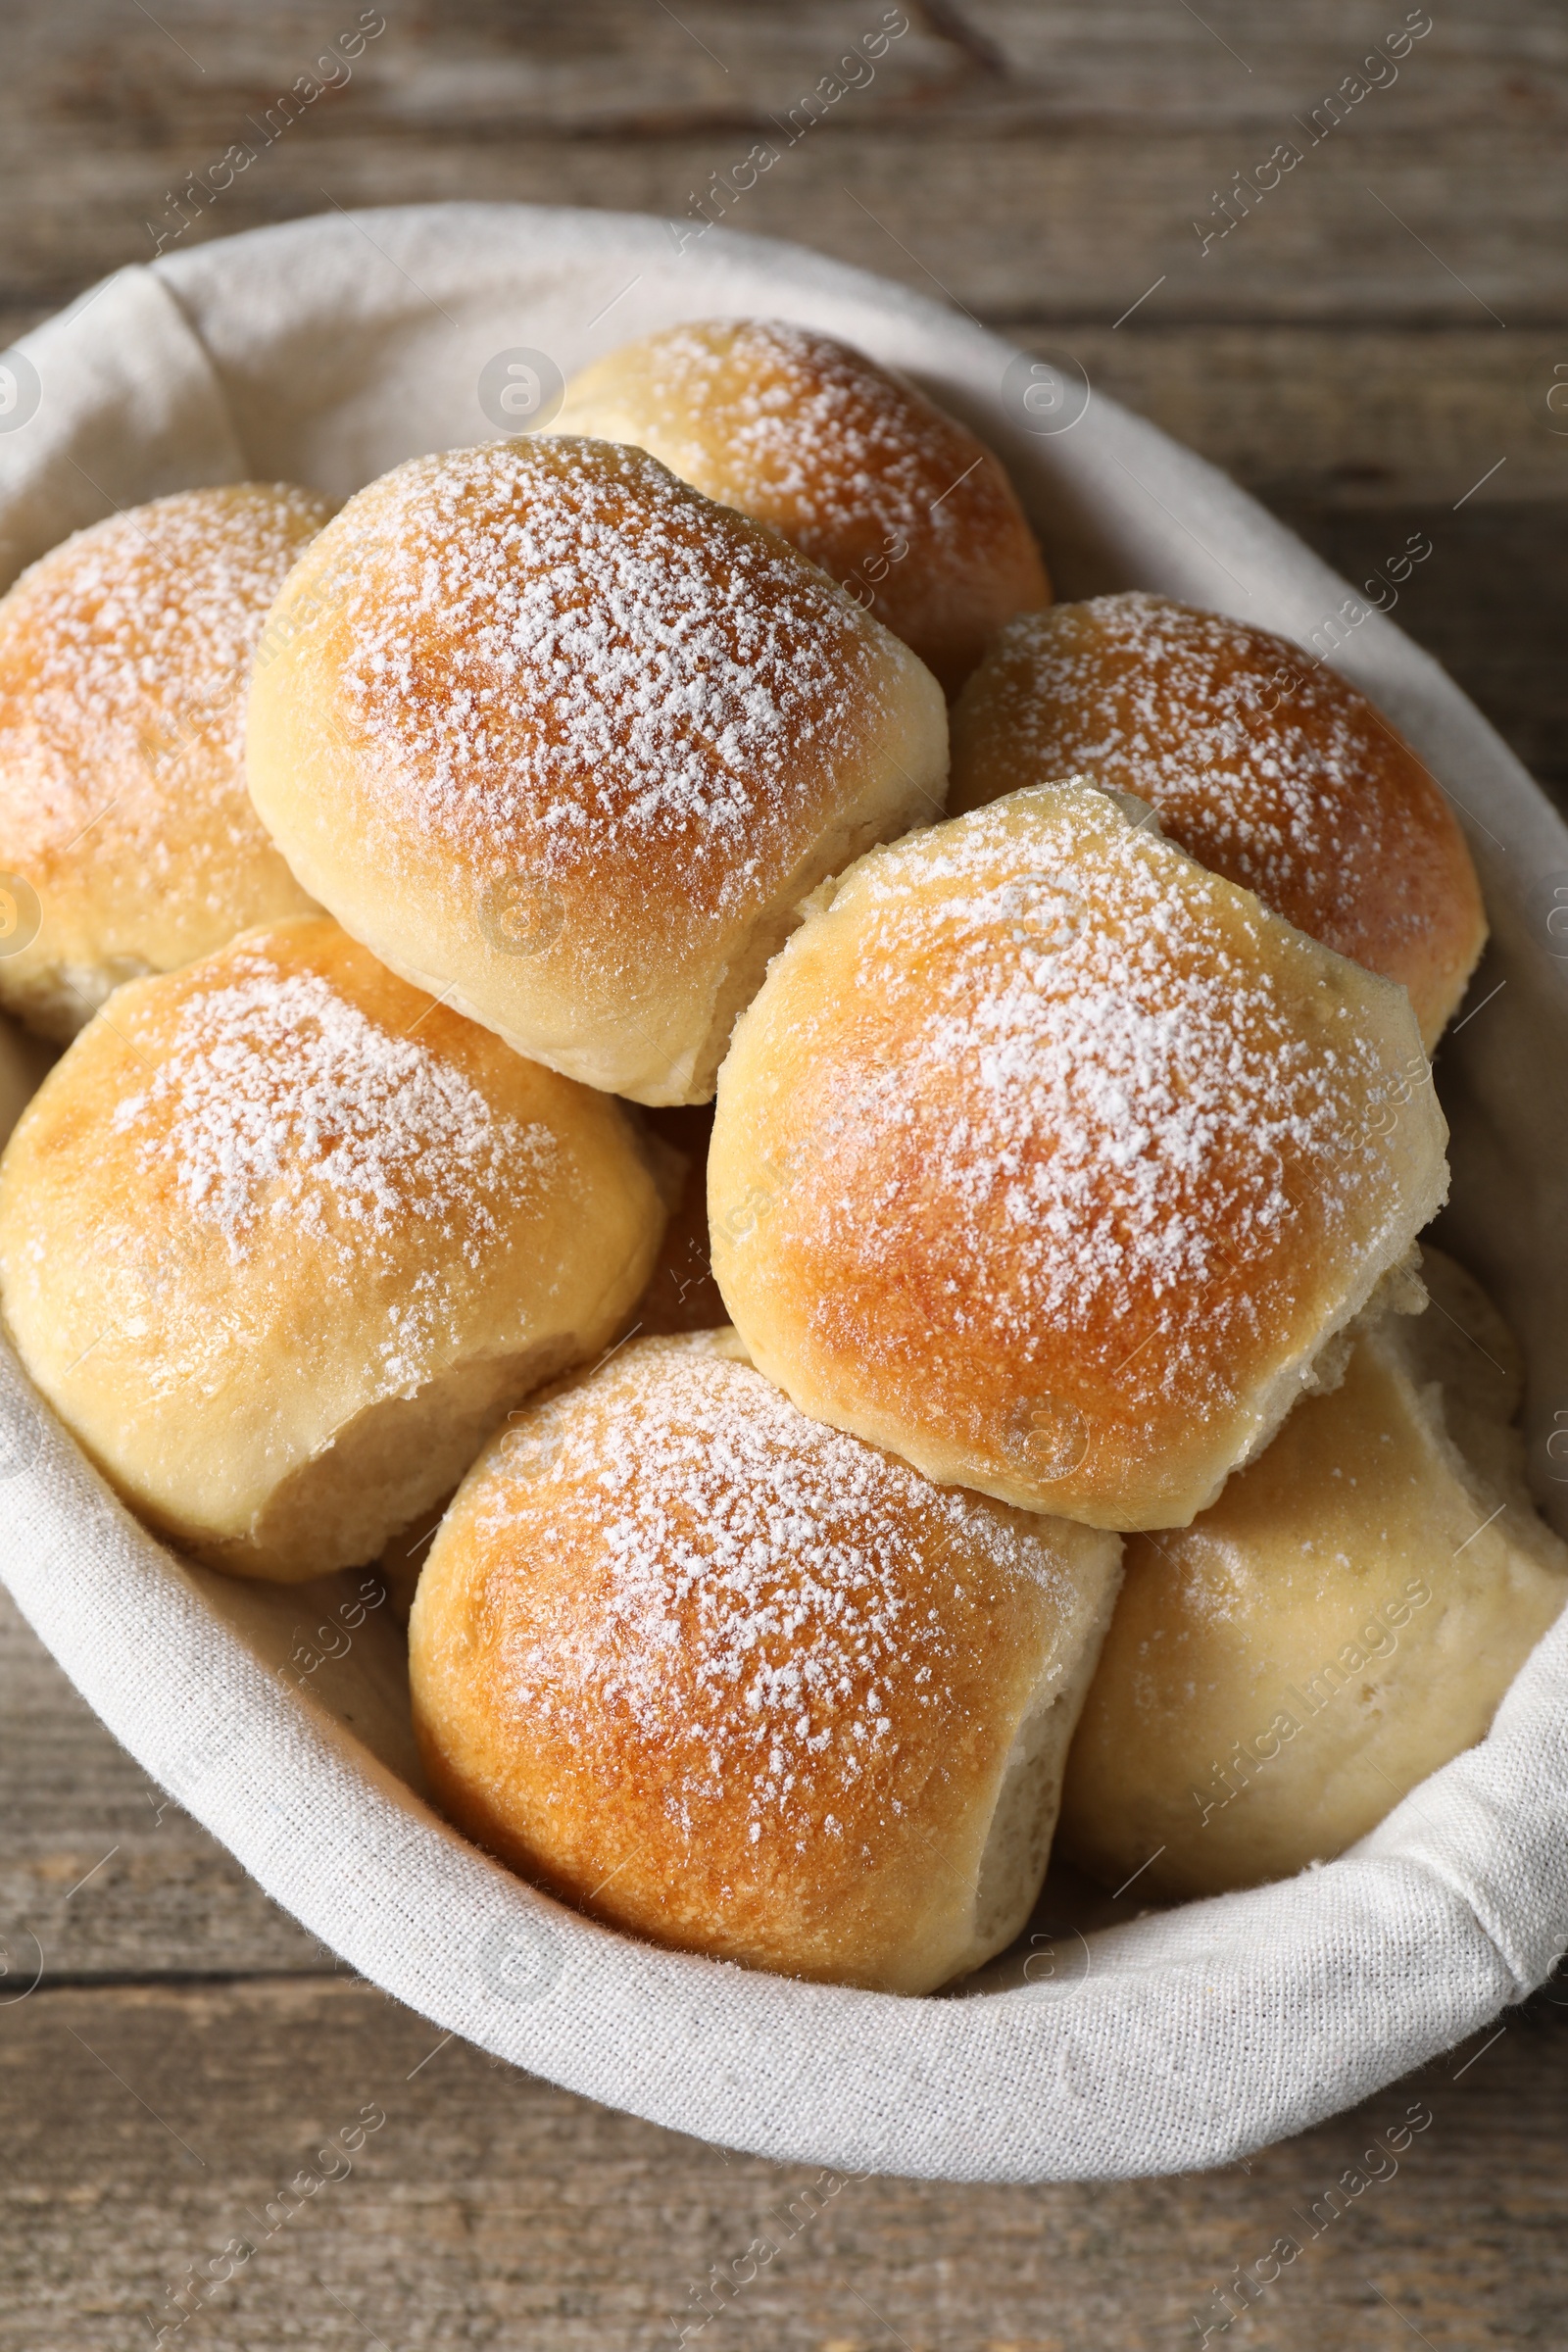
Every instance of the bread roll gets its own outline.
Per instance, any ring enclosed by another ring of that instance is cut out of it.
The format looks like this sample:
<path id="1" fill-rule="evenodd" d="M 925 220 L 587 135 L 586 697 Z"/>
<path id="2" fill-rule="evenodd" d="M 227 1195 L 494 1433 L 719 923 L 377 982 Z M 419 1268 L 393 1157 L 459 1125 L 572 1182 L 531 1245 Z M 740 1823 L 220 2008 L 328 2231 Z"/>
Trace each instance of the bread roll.
<path id="1" fill-rule="evenodd" d="M 328 502 L 293 486 L 244 483 L 179 493 L 89 526 L 36 562 L 0 601 L 0 873 L 19 906 L 0 937 L 0 1003 L 48 1038 L 69 1040 L 123 979 L 174 968 L 215 950 L 243 929 L 313 907 L 257 819 L 246 793 L 241 747 L 249 666 L 267 613 L 293 562 L 332 512 Z"/>
<path id="2" fill-rule="evenodd" d="M 1116 1541 L 927 1483 L 900 1462 L 805 1418 L 746 1361 L 732 1333 L 637 1342 L 549 1398 L 521 1409 L 474 1466 L 443 1524 L 418 1584 L 410 1630 L 415 1722 L 433 1789 L 451 1818 L 488 1848 L 596 1916 L 662 1943 L 803 1977 L 904 1992 L 927 1992 L 1006 1946 L 1028 1918 L 1046 1869 L 1064 1752 L 1115 1591 Z"/>
<path id="3" fill-rule="evenodd" d="M 733 1023 L 810 888 L 876 840 L 929 817 L 940 806 L 946 763 L 946 714 L 937 684 L 910 653 L 769 531 L 695 494 L 641 452 L 581 440 L 539 437 L 413 461 L 360 492 L 309 552 L 281 595 L 250 702 L 250 785 L 262 816 L 301 879 L 382 959 L 543 1062 L 586 1083 L 653 1103 L 706 1099 Z"/>
<path id="4" fill-rule="evenodd" d="M 1514 1344 L 1476 1284 L 1430 1249 L 1422 1265 L 1435 1303 L 1422 1315 L 1390 1317 L 1357 1342 L 1341 1388 L 1298 1405 L 1263 1456 L 1228 1484 L 1216 1504 L 1186 1530 L 1134 1537 L 1127 1546 L 1127 1580 L 1071 1755 L 1060 1835 L 1075 1860 L 1113 1887 L 1137 1873 L 1142 1899 L 1196 1897 L 1282 1877 L 1340 1853 L 1372 1829 L 1411 1787 L 1485 1735 L 1512 1677 L 1568 1598 L 1568 1549 L 1536 1515 L 1523 1483 L 1523 1441 L 1508 1425 L 1519 1394 Z"/>
<path id="5" fill-rule="evenodd" d="M 828 335 L 789 322 L 742 319 L 684 322 L 618 349 L 571 379 L 554 428 L 643 448 L 708 496 L 769 524 L 842 584 L 917 653 L 951 694 L 973 668 L 991 633 L 1013 613 L 1049 603 L 1051 589 L 1038 548 L 1003 466 L 975 436 L 907 382 Z"/>
<path id="6" fill-rule="evenodd" d="M 21 1121 L 0 1164 L 0 1300 L 25 1368 L 62 1418 L 139 1515 L 198 1558 L 234 1573 L 289 1583 L 369 1560 L 389 1537 L 454 1487 L 502 1414 L 532 1388 L 612 1340 L 649 1275 L 663 1217 L 656 1184 L 621 1106 L 523 1060 L 483 1030 L 404 984 L 325 918 L 307 918 L 247 936 L 180 973 L 128 984 L 58 1063 Z"/>
<path id="7" fill-rule="evenodd" d="M 899 1452 L 929 1476 L 1108 1528 L 1181 1525 L 1213 1499 L 1228 1473 L 1263 1446 L 1301 1391 L 1338 1368 L 1334 1341 L 1396 1271 L 1446 1193 L 1445 1129 L 1405 994 L 1306 938 L 1088 785 L 1042 785 L 866 858 L 818 898 L 739 1026 L 721 1076 L 709 1170 L 714 1275 L 753 1359 L 808 1412 Z"/>
<path id="8" fill-rule="evenodd" d="M 1488 935 L 1478 882 L 1458 824 L 1431 774 L 1370 702 L 1339 674 L 1282 636 L 1139 592 L 1056 607 L 1016 620 L 996 639 L 954 712 L 952 812 L 974 808 L 1025 786 L 1076 772 L 1152 804 L 1168 836 L 1316 939 L 1408 989 L 1429 1053 L 1457 1005 Z"/>

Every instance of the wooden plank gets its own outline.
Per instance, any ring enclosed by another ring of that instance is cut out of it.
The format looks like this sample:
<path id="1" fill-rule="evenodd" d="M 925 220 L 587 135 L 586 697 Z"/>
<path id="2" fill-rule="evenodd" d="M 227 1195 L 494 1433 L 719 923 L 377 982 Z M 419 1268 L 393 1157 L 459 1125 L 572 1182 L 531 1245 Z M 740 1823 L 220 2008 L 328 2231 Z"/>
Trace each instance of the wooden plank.
<path id="1" fill-rule="evenodd" d="M 1391 2352 L 1421 2337 L 1438 2352 L 1562 2341 L 1568 2287 L 1568 2178 L 1541 2153 L 1558 2137 L 1568 2085 L 1568 2010 L 1511 2013 L 1504 2031 L 1313 2132 L 1223 2173 L 1151 2182 L 979 2188 L 881 2180 L 824 2181 L 819 2170 L 723 2153 L 572 2098 L 506 2069 L 351 1983 L 45 1990 L 0 2014 L 0 2113 L 7 2151 L 0 2352 L 120 2352 L 179 2316 L 171 2290 L 253 2246 L 202 2316 L 165 2343 L 420 2347 L 461 2342 L 563 2352 L 668 2343 L 717 2306 L 691 2343 L 752 2342 L 778 2352 L 1136 2352 L 1199 2339 L 1192 2315 L 1222 2316 L 1213 2291 L 1288 2236 L 1302 2249 L 1224 2341 L 1299 2352 L 1346 2344 Z M 380 2112 L 385 2118 L 348 2157 L 318 2153 Z M 279 2201 L 302 2168 L 343 2176 Z M 1390 2128 L 1431 2118 L 1392 2152 Z"/>
<path id="2" fill-rule="evenodd" d="M 954 300 L 985 319 L 1111 322 L 1143 298 L 1155 318 L 1471 325 L 1498 318 L 1512 329 L 1551 325 L 1568 306 L 1567 206 L 1556 131 L 1523 127 L 1502 146 L 1490 130 L 1451 133 L 1440 168 L 1424 135 L 1368 133 L 1287 187 L 1225 244 L 1200 252 L 1194 226 L 1231 172 L 1261 160 L 1226 132 L 1148 136 L 1128 128 L 1002 142 L 980 132 L 838 127 L 829 122 L 726 208 L 728 226 L 790 239 Z M 4 270 L 8 304 L 37 310 L 118 265 L 152 259 L 159 223 L 170 230 L 165 249 L 331 208 L 464 198 L 609 207 L 685 219 L 717 173 L 741 164 L 753 141 L 744 133 L 617 142 L 529 138 L 514 142 L 400 137 L 384 146 L 307 122 L 176 234 L 172 189 L 223 152 L 194 140 L 161 149 L 67 151 L 73 218 L 29 213 L 19 204 L 26 183 L 53 170 L 39 127 L 7 142 L 6 192 L 17 209 Z"/>
<path id="3" fill-rule="evenodd" d="M 1397 14 L 1334 0 L 1284 15 L 1253 0 L 1210 21 L 1155 0 L 1105 10 L 918 11 L 862 86 L 846 86 L 836 67 L 882 20 L 883 10 L 837 0 L 798 12 L 720 6 L 679 20 L 638 0 L 592 0 L 560 16 L 469 9 L 389 25 L 347 69 L 353 76 L 274 130 L 268 115 L 322 50 L 321 22 L 293 6 L 249 22 L 235 6 L 172 9 L 129 24 L 119 1 L 63 13 L 31 0 L 13 11 L 16 69 L 0 91 L 0 171 L 11 224 L 0 286 L 12 317 L 66 297 L 90 275 L 150 254 L 180 217 L 173 193 L 184 186 L 197 215 L 179 242 L 341 205 L 467 196 L 608 205 L 680 216 L 761 138 L 779 161 L 739 200 L 718 194 L 733 226 L 796 239 L 954 296 L 985 318 L 1109 322 L 1159 278 L 1155 317 L 1486 323 L 1491 310 L 1514 328 L 1556 321 L 1568 303 L 1567 191 L 1555 167 L 1568 101 L 1561 21 L 1539 0 L 1494 19 L 1438 20 L 1388 88 L 1368 90 L 1332 127 L 1313 131 L 1314 110 Z M 1285 139 L 1302 155 L 1272 193 L 1258 190 L 1256 167 Z M 1214 200 L 1240 172 L 1253 186 L 1231 229 Z M 213 190 L 210 167 L 234 146 L 252 153 L 227 189 Z M 805 98 L 840 86 L 808 132 Z M 1206 252 L 1192 224 L 1213 220 Z"/>
<path id="4" fill-rule="evenodd" d="M 331 1968 L 331 1955 L 267 1898 L 234 1859 L 144 1775 L 70 1685 L 0 1589 L 0 1959 L 5 1969 L 0 1993 L 41 1965 L 49 1979 Z"/>
<path id="5" fill-rule="evenodd" d="M 421 19 L 387 12 L 384 32 L 345 44 L 358 13 L 345 4 L 334 20 L 303 0 L 276 0 L 264 17 L 210 0 L 173 0 L 135 21 L 109 0 L 84 0 L 66 17 L 37 0 L 11 9 L 12 83 L 78 132 L 156 135 L 172 122 L 219 137 L 307 73 L 329 85 L 318 104 L 345 117 L 374 114 L 391 127 L 583 136 L 761 126 L 836 74 L 862 120 L 881 124 L 913 114 L 1032 129 L 1133 119 L 1155 131 L 1225 125 L 1266 128 L 1298 108 L 1306 116 L 1360 67 L 1377 85 L 1346 105 L 1347 120 L 1372 105 L 1428 128 L 1560 121 L 1568 107 L 1568 42 L 1553 0 L 1514 0 L 1507 12 L 1406 11 L 1401 0 L 1300 0 L 1287 13 L 1262 0 L 1217 0 L 1200 16 L 1151 0 L 1098 8 L 1021 0 L 798 0 L 790 9 L 760 10 L 744 0 L 692 0 L 677 14 L 638 0 L 583 0 L 568 13 L 545 5 L 455 8 Z M 1391 43 L 1389 34 L 1426 15 L 1427 28 Z"/>
<path id="6" fill-rule="evenodd" d="M 1027 349 L 1065 348 L 1077 357 L 1095 386 L 1131 406 L 1229 471 L 1266 501 L 1312 501 L 1352 508 L 1452 505 L 1463 498 L 1470 512 L 1568 499 L 1568 390 L 1554 412 L 1547 398 L 1568 376 L 1568 335 L 1556 330 L 1499 332 L 1483 319 L 1477 328 L 1424 330 L 1300 326 L 1148 325 L 1141 316 L 1117 330 L 1080 325 L 1054 330 L 1025 321 L 1003 329 Z"/>

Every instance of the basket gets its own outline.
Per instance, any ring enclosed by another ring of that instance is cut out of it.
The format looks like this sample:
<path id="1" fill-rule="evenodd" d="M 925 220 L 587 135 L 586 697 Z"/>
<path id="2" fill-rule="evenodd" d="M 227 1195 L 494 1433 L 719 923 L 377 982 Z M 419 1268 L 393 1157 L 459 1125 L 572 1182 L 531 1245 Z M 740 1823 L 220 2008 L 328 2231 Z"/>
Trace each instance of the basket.
<path id="1" fill-rule="evenodd" d="M 1568 1620 L 1539 1645 L 1484 1741 L 1421 1785 L 1351 1853 L 1288 1882 L 1050 1940 L 1049 1930 L 947 1995 L 919 2000 L 798 1983 L 650 1947 L 560 1907 L 488 1860 L 442 1822 L 421 1796 L 399 1636 L 347 1576 L 288 1590 L 234 1583 L 181 1561 L 138 1528 L 0 1350 L 0 1569 L 37 1633 L 115 1735 L 315 1936 L 433 2024 L 574 2091 L 725 2145 L 824 2166 L 972 2181 L 1120 2178 L 1217 2165 L 1310 2125 L 1451 2045 L 1546 1979 L 1568 1934 Z M 9 404 L 0 417 L 0 539 L 6 576 L 110 508 L 226 478 L 296 479 L 340 498 L 405 458 L 512 430 L 530 399 L 621 340 L 690 316 L 783 315 L 842 336 L 915 378 L 1004 456 L 1066 597 L 1143 586 L 1315 643 L 1403 729 L 1461 811 L 1487 895 L 1494 942 L 1438 1073 L 1453 1135 L 1454 1191 L 1442 1238 L 1491 1288 L 1527 1348 L 1532 1472 L 1560 1527 L 1568 1497 L 1568 944 L 1550 918 L 1568 900 L 1568 830 L 1483 718 L 1386 614 L 1337 577 L 1222 474 L 1095 391 L 1065 352 L 1043 365 L 918 295 L 786 245 L 612 213 L 456 204 L 338 214 L 216 241 L 117 273 L 4 358 Z M 348 1648 L 313 1670 L 300 1662 L 297 1628 L 319 1617 L 343 1628 Z"/>

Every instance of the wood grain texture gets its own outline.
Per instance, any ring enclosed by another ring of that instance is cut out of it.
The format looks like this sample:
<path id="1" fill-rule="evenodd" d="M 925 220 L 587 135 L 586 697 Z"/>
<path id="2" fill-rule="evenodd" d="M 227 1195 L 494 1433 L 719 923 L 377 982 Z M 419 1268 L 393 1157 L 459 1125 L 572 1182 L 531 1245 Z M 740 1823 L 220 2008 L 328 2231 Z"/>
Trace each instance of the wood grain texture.
<path id="1" fill-rule="evenodd" d="M 0 26 L 0 334 L 14 334 L 120 263 L 340 205 L 480 196 L 685 213 L 702 198 L 739 229 L 794 238 L 952 299 L 1034 350 L 1066 344 L 1093 378 L 1238 475 L 1354 580 L 1416 528 L 1434 541 L 1398 611 L 1542 774 L 1568 796 L 1568 671 L 1561 661 L 1568 423 L 1547 399 L 1568 373 L 1568 194 L 1559 163 L 1568 106 L 1568 25 L 1557 0 L 1434 7 L 1432 31 L 1326 135 L 1293 130 L 1406 14 L 1405 0 L 1123 0 L 1101 9 L 1007 0 L 907 0 L 907 26 L 804 136 L 789 120 L 883 20 L 888 0 L 596 0 L 391 5 L 347 76 L 279 129 L 268 118 L 362 15 L 357 0 L 242 9 L 236 0 L 10 0 Z M 152 2343 L 181 2281 L 248 2232 L 258 2243 L 229 2285 L 165 2343 L 612 2352 L 677 2341 L 786 2352 L 1143 2352 L 1198 2341 L 1217 2289 L 1292 2232 L 1304 2249 L 1253 2310 L 1208 2340 L 1276 2352 L 1559 2346 L 1568 2340 L 1568 2009 L 1544 1997 L 1407 2087 L 1225 2174 L 1105 2187 L 967 2190 L 885 2180 L 841 2183 L 699 2146 L 501 2069 L 353 1981 L 129 1762 L 4 1603 L 0 1610 L 0 2352 L 77 2352 Z M 1312 2236 L 1311 2205 L 1417 2099 L 1433 2117 L 1387 2179 Z M 272 2228 L 266 2203 L 368 2103 L 386 2111 L 348 2174 Z M 1286 136 L 1303 160 L 1203 252 L 1198 222 Z M 760 2237 L 775 2248 L 728 2309 L 710 2285 Z M 779 158 L 744 200 L 722 194 L 734 164 L 760 140 Z M 201 194 L 212 163 L 237 141 L 253 151 L 228 191 Z"/>
<path id="2" fill-rule="evenodd" d="M 141 1771 L 71 1687 L 4 1592 L 0 1590 L 0 1993 L 43 1968 L 47 1980 L 173 1974 L 190 1976 L 331 1968 L 331 1956 L 265 1896 L 233 1858 Z"/>
<path id="3" fill-rule="evenodd" d="M 1343 0 L 1278 10 L 1263 0 L 1218 0 L 1204 21 L 1173 0 L 1126 0 L 1114 9 L 896 5 L 860 0 L 762 9 L 741 0 L 670 14 L 654 0 L 580 0 L 577 6 L 387 7 L 386 28 L 350 61 L 333 44 L 362 12 L 284 5 L 246 18 L 232 1 L 170 0 L 154 16 L 118 0 L 87 0 L 68 11 L 12 0 L 0 129 L 8 238 L 0 277 L 9 305 L 38 308 L 173 236 L 185 188 L 193 240 L 325 207 L 462 195 L 622 207 L 679 216 L 710 189 L 733 226 L 797 239 L 926 286 L 995 319 L 1110 322 L 1159 277 L 1154 318 L 1555 325 L 1568 296 L 1567 185 L 1555 167 L 1568 101 L 1568 34 L 1549 0 L 1439 12 L 1391 83 L 1313 119 L 1406 11 Z M 1273 193 L 1258 191 L 1230 234 L 1213 199 L 1285 141 L 1302 156 Z M 729 170 L 760 139 L 779 159 L 743 197 L 722 194 Z M 908 26 L 872 62 L 864 44 L 886 19 Z M 251 156 L 216 189 L 211 167 L 233 147 Z M 283 93 L 320 86 L 284 126 Z M 1213 220 L 1206 250 L 1193 222 Z"/>
<path id="4" fill-rule="evenodd" d="M 678 2342 L 811 2352 L 1146 2352 L 1199 2341 L 1192 2315 L 1224 2316 L 1214 2292 L 1287 2237 L 1301 2249 L 1250 2311 L 1209 2343 L 1300 2352 L 1341 2345 L 1389 2352 L 1422 2338 L 1437 2352 L 1561 2345 L 1568 2307 L 1568 2178 L 1555 2156 L 1568 2090 L 1568 2012 L 1541 2003 L 1484 2040 L 1314 2132 L 1224 2173 L 1134 2183 L 979 2189 L 833 2176 L 719 2151 L 599 2109 L 504 2069 L 356 1984 L 279 1983 L 41 1991 L 0 2015 L 0 2084 L 7 2152 L 0 2352 L 95 2352 L 146 2343 L 180 2315 L 171 2292 L 248 2242 L 255 2250 L 168 2343 L 245 2347 L 466 2344 L 539 2352 L 606 2352 Z M 386 2116 L 351 2159 L 318 2153 L 368 2108 Z M 1396 2154 L 1389 2129 L 1430 2117 Z M 304 2168 L 322 2185 L 278 2200 Z"/>

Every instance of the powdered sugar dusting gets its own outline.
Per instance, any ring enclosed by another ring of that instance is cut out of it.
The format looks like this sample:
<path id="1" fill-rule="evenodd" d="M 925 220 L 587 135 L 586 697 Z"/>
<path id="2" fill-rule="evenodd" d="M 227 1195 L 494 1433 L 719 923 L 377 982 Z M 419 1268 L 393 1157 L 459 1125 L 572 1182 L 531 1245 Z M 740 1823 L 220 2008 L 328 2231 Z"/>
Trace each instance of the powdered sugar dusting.
<path id="1" fill-rule="evenodd" d="M 266 841 L 244 789 L 242 759 L 247 671 L 270 607 L 294 561 L 330 513 L 326 501 L 290 486 L 242 485 L 182 493 L 92 526 L 41 560 L 12 589 L 0 627 L 0 780 L 8 858 L 18 863 L 64 851 L 90 821 L 79 855 L 91 858 L 127 834 L 134 837 L 143 889 L 204 887 L 180 812 L 194 788 L 230 852 L 255 858 Z M 223 894 L 227 877 L 213 875 L 206 886 Z"/>
<path id="2" fill-rule="evenodd" d="M 139 1138 L 142 1164 L 171 1169 L 177 1198 L 191 1220 L 220 1230 L 234 1264 L 249 1255 L 260 1228 L 282 1228 L 307 1238 L 325 1280 L 364 1286 L 381 1272 L 398 1284 L 383 1352 L 393 1375 L 414 1378 L 439 1323 L 441 1285 L 432 1265 L 408 1276 L 408 1224 L 423 1227 L 441 1258 L 476 1268 L 510 1246 L 503 1217 L 521 1190 L 550 1177 L 559 1151 L 550 1128 L 497 1112 L 460 1068 L 412 1036 L 397 1036 L 374 1021 L 316 970 L 283 967 L 262 952 L 240 951 L 228 957 L 225 977 L 187 995 L 166 1055 L 142 1091 L 117 1104 L 112 1131 Z"/>
<path id="3" fill-rule="evenodd" d="M 959 792 L 1039 782 L 1077 771 L 1152 802 L 1167 831 L 1203 860 L 1342 952 L 1387 970 L 1388 946 L 1369 954 L 1370 924 L 1412 942 L 1429 934 L 1442 893 L 1421 886 L 1432 860 L 1431 827 L 1443 823 L 1441 804 L 1402 746 L 1345 678 L 1290 643 L 1230 619 L 1144 592 L 1061 607 L 1011 625 L 956 722 L 955 774 Z"/>
<path id="4" fill-rule="evenodd" d="M 688 417 L 698 432 L 715 408 L 723 415 L 723 457 L 712 459 L 713 494 L 779 526 L 803 552 L 838 575 L 851 541 L 857 558 L 872 547 L 918 541 L 921 565 L 944 565 L 968 553 L 976 528 L 975 501 L 991 502 L 1009 523 L 1013 513 L 965 429 L 924 400 L 912 397 L 858 354 L 821 333 L 782 320 L 676 326 L 656 338 L 646 357 L 645 395 L 669 418 Z M 963 480 L 964 496 L 951 495 Z"/>
<path id="5" fill-rule="evenodd" d="M 1231 1401 L 1239 1337 L 1278 1316 L 1287 1249 L 1308 1284 L 1327 1254 L 1396 1213 L 1377 1111 L 1391 1088 L 1378 1040 L 1360 1034 L 1352 1003 L 1326 986 L 1316 996 L 1322 1025 L 1303 1026 L 1269 966 L 1286 936 L 1174 850 L 1126 825 L 1091 788 L 1041 795 L 1047 822 L 1013 833 L 1004 803 L 869 862 L 854 990 L 894 1047 L 880 1058 L 867 1038 L 846 1056 L 827 1036 L 809 1102 L 798 1107 L 802 1184 L 786 1192 L 791 1248 L 814 1265 L 812 1327 L 838 1347 L 866 1312 L 858 1286 L 868 1279 L 885 1311 L 861 1344 L 868 1355 L 918 1344 L 934 1382 L 956 1353 L 1005 1364 L 1013 1395 L 1027 1396 L 1031 1364 L 1091 1367 L 1117 1410 L 1155 1390 L 1200 1411 Z"/>
<path id="6" fill-rule="evenodd" d="M 797 828 L 858 747 L 872 661 L 869 634 L 849 602 L 786 549 L 686 488 L 640 451 L 550 437 L 482 447 L 406 466 L 373 491 L 373 551 L 344 592 L 350 642 L 345 683 L 356 723 L 388 754 L 384 772 L 398 811 L 482 869 L 570 873 L 592 863 L 621 882 L 651 851 L 683 859 L 695 893 L 721 906 L 747 904 L 781 856 L 794 863 Z"/>
<path id="7" fill-rule="evenodd" d="M 1045 1536 L 1020 1533 L 1011 1516 L 959 1490 L 935 1488 L 900 1462 L 805 1417 L 758 1372 L 688 1343 L 646 1342 L 618 1366 L 612 1408 L 586 1412 L 571 1392 L 533 1413 L 494 1463 L 475 1522 L 506 1564 L 504 1673 L 520 1719 L 582 1727 L 583 1699 L 662 1753 L 679 1752 L 668 1801 L 689 1833 L 710 1802 L 745 1803 L 749 1838 L 842 1831 L 833 1806 L 867 1779 L 886 1781 L 908 1743 L 961 1737 L 967 1658 L 988 1609 L 1047 1608 L 1068 1617 L 1076 1602 L 1066 1571 Z M 529 1555 L 541 1509 L 581 1570 L 584 1590 L 541 1615 L 529 1610 Z M 541 1457 L 547 1499 L 515 1482 Z"/>

